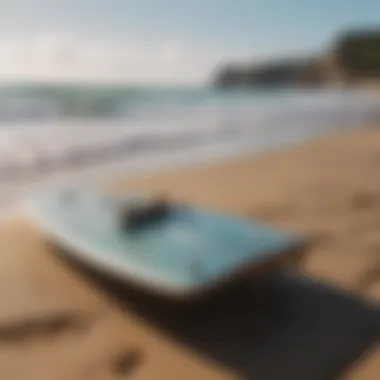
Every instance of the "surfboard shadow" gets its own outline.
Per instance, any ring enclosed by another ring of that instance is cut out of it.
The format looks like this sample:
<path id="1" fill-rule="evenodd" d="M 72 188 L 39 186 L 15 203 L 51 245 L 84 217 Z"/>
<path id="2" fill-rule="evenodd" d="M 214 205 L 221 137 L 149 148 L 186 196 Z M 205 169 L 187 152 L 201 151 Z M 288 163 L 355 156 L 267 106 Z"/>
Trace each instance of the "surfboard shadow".
<path id="1" fill-rule="evenodd" d="M 361 358 L 372 345 L 380 340 L 380 309 L 369 305 L 339 291 L 306 278 L 286 275 L 277 275 L 256 281 L 247 280 L 210 297 L 187 303 L 177 303 L 156 298 L 139 290 L 103 276 L 63 254 L 56 246 L 53 252 L 67 265 L 119 304 L 122 309 L 134 312 L 160 330 L 183 345 L 198 352 L 237 373 L 244 379 L 272 380 L 283 379 L 304 380 L 323 380 L 336 379 L 353 363 Z"/>

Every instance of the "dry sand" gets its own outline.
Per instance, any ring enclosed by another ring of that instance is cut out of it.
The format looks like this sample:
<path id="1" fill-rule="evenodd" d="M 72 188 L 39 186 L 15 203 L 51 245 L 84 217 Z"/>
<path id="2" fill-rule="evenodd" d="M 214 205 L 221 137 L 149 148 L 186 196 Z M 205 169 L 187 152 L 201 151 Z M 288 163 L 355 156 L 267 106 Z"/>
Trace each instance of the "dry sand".
<path id="1" fill-rule="evenodd" d="M 163 174 L 145 176 L 132 180 L 122 180 L 118 182 L 126 186 L 170 195 L 174 198 L 191 202 L 253 218 L 258 218 L 288 228 L 300 230 L 312 236 L 311 249 L 304 263 L 304 271 L 346 289 L 369 297 L 374 301 L 380 301 L 379 287 L 380 279 L 380 172 L 380 131 L 373 127 L 365 131 L 333 135 L 329 138 L 307 143 L 294 148 L 268 153 L 259 157 L 248 157 L 238 158 L 225 163 L 210 164 Z"/>
<path id="2" fill-rule="evenodd" d="M 254 218 L 260 218 L 272 223 L 289 228 L 295 228 L 311 235 L 311 246 L 301 267 L 304 273 L 376 304 L 380 303 L 380 142 L 380 130 L 373 127 L 365 131 L 337 135 L 318 141 L 256 157 L 247 156 L 222 163 L 215 163 L 136 178 L 123 179 L 113 182 L 120 188 L 129 187 L 168 194 L 174 198 Z M 0 311 L 0 379 L 50 379 L 162 379 L 169 380 L 234 379 L 237 375 L 184 347 L 180 347 L 131 313 L 122 312 L 101 288 L 94 288 L 83 276 L 61 263 L 41 238 L 21 217 L 15 216 L 14 220 L 7 222 L 0 230 L 1 254 L 0 277 L 1 306 Z M 347 375 L 347 379 L 380 379 L 380 349 L 375 348 L 372 355 Z"/>

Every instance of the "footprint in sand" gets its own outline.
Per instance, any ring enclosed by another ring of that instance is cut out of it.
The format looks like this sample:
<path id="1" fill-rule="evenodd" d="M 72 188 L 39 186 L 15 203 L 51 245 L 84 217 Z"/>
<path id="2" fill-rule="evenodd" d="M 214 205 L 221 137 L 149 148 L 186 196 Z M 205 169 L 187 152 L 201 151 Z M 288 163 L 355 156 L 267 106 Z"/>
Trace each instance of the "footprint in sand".
<path id="1" fill-rule="evenodd" d="M 123 377 L 127 375 L 131 375 L 133 373 L 141 366 L 142 362 L 143 356 L 141 351 L 135 348 L 136 349 L 127 350 L 118 354 L 111 363 L 111 371 L 114 375 L 118 376 Z"/>
<path id="2" fill-rule="evenodd" d="M 377 194 L 373 194 L 369 192 L 361 191 L 356 191 L 351 197 L 349 201 L 350 205 L 353 209 L 358 209 L 362 210 L 364 209 L 368 209 L 372 207 L 378 202 L 378 198 Z"/>
<path id="3" fill-rule="evenodd" d="M 380 282 L 380 263 L 377 265 L 375 265 L 371 268 L 366 271 L 362 276 L 360 280 L 360 286 L 361 290 L 365 293 L 367 293 L 370 288 L 377 282 Z"/>
<path id="4" fill-rule="evenodd" d="M 91 361 L 75 375 L 71 375 L 70 379 L 75 379 L 98 380 L 106 378 L 110 380 L 124 379 L 128 379 L 135 375 L 136 371 L 140 369 L 143 364 L 144 355 L 142 350 L 133 346 L 132 348 L 127 348 L 111 355 L 108 352 L 102 359 L 98 358 Z"/>
<path id="5" fill-rule="evenodd" d="M 46 337 L 47 336 L 52 337 L 70 330 L 80 331 L 88 325 L 86 319 L 79 315 L 67 313 L 67 314 L 61 313 L 63 314 L 49 315 L 42 315 L 30 316 L 17 320 L 13 320 L 8 323 L 0 323 L 0 344 L 6 342 L 18 342 L 40 337 Z"/>

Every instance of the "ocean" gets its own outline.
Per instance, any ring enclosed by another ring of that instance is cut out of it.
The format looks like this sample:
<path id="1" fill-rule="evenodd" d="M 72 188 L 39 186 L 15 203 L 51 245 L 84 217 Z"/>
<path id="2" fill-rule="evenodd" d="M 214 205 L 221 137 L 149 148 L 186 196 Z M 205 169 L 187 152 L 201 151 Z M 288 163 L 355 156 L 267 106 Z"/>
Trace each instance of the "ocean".
<path id="1" fill-rule="evenodd" d="M 34 187 L 48 183 L 73 179 L 89 180 L 103 178 L 107 175 L 157 169 L 162 167 L 214 160 L 251 151 L 256 152 L 296 143 L 334 131 L 359 128 L 380 118 L 380 98 L 369 94 L 345 90 L 308 91 L 299 89 L 274 89 L 226 91 L 203 87 L 136 87 L 81 85 L 12 85 L 0 87 L 0 210 L 5 210 L 25 193 Z"/>

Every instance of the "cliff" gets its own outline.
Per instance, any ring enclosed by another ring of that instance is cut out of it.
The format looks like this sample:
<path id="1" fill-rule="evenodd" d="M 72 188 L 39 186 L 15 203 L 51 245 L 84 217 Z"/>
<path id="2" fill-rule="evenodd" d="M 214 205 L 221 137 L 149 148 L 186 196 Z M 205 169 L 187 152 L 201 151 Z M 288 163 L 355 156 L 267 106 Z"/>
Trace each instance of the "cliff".
<path id="1" fill-rule="evenodd" d="M 380 79 L 380 30 L 371 29 L 344 32 L 337 36 L 331 45 L 331 49 L 326 49 L 326 53 L 316 57 L 300 59 L 277 60 L 265 63 L 242 66 L 230 64 L 222 67 L 213 78 L 213 83 L 217 88 L 268 87 L 318 87 L 332 83 L 351 83 L 356 81 L 372 79 Z"/>
<path id="2" fill-rule="evenodd" d="M 286 61 L 270 62 L 266 64 L 255 65 L 251 67 L 228 66 L 219 71 L 214 81 L 215 86 L 223 88 L 236 87 L 264 87 L 272 86 L 276 87 L 281 86 L 313 86 L 321 84 L 324 79 L 322 64 L 318 60 L 310 59 L 309 60 L 295 61 L 290 60 Z"/>

